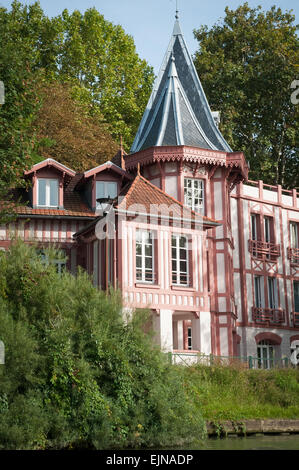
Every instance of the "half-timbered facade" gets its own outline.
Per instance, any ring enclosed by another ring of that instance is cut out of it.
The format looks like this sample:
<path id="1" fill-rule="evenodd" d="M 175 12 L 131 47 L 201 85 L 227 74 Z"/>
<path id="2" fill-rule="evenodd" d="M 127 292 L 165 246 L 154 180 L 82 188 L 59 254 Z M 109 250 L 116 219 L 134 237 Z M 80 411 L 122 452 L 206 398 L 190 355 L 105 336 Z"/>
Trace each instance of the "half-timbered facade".
<path id="1" fill-rule="evenodd" d="M 16 221 L 0 228 L 0 249 L 7 249 L 14 233 L 29 243 L 35 241 L 41 246 L 56 245 L 65 251 L 68 269 L 75 275 L 78 266 L 82 266 L 91 276 L 95 287 L 105 289 L 112 286 L 121 290 L 124 302 L 124 313 L 136 308 L 150 308 L 157 339 L 163 350 L 231 356 L 258 356 L 263 364 L 270 365 L 273 358 L 288 357 L 299 342 L 299 196 L 297 192 L 248 180 L 248 168 L 244 155 L 231 149 L 217 127 L 216 114 L 211 111 L 176 19 L 172 36 L 151 96 L 129 155 L 120 150 L 112 161 L 79 174 L 50 158 L 32 167 L 24 176 L 30 183 L 30 190 L 20 192 L 22 202 L 15 209 Z"/>

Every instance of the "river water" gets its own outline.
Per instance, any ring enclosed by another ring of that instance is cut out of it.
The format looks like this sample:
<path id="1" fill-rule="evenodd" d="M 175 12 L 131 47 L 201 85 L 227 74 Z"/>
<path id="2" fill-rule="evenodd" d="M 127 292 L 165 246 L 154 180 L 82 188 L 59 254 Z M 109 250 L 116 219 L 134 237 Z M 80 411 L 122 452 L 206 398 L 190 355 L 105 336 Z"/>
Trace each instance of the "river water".
<path id="1" fill-rule="evenodd" d="M 197 448 L 201 450 L 299 450 L 299 434 L 291 434 L 289 435 L 256 435 L 244 437 L 211 438 L 206 441 Z"/>

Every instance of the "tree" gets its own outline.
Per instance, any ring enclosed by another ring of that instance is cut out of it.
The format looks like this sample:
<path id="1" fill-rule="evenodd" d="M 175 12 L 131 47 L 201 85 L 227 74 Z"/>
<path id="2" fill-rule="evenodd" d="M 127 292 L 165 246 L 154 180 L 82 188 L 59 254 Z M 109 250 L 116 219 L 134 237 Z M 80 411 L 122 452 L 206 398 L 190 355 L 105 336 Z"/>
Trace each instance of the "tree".
<path id="1" fill-rule="evenodd" d="M 40 90 L 42 105 L 33 124 L 36 133 L 38 144 L 36 150 L 38 160 L 45 158 L 52 158 L 68 166 L 76 171 L 83 171 L 96 166 L 112 158 L 116 153 L 118 149 L 118 144 L 114 142 L 109 132 L 109 126 L 103 122 L 103 118 L 99 113 L 98 108 L 92 115 L 88 106 L 80 103 L 72 97 L 72 88 L 67 84 L 62 84 L 57 81 L 53 81 L 44 83 Z"/>
<path id="2" fill-rule="evenodd" d="M 252 9 L 245 3 L 234 11 L 226 8 L 223 23 L 214 25 L 209 31 L 205 25 L 193 33 L 201 45 L 195 56 L 194 62 L 211 107 L 222 112 L 221 130 L 233 149 L 243 151 L 251 166 L 250 178 L 262 179 L 267 183 L 276 183 L 290 188 L 299 185 L 298 122 L 298 107 L 291 103 L 291 84 L 296 77 L 296 66 L 299 62 L 299 41 L 296 33 L 297 27 L 294 23 L 295 17 L 289 12 L 283 13 L 280 8 L 272 7 L 268 12 L 262 12 L 261 7 Z"/>
<path id="3" fill-rule="evenodd" d="M 4 82 L 6 91 L 6 102 L 0 109 L 0 200 L 9 200 L 7 189 L 25 184 L 22 178 L 24 169 L 47 155 L 59 159 L 78 169 L 85 168 L 88 160 L 92 165 L 110 157 L 116 148 L 115 143 L 122 136 L 126 151 L 130 147 L 150 93 L 153 80 L 153 69 L 137 55 L 133 40 L 122 28 L 107 21 L 93 8 L 82 14 L 77 10 L 70 15 L 66 9 L 57 17 L 49 18 L 45 15 L 38 1 L 28 6 L 14 0 L 10 11 L 0 7 L 0 80 Z M 51 91 L 62 106 L 61 112 L 54 113 L 55 104 L 45 90 Z M 9 206 L 0 207 L 1 222 L 10 213 Z M 50 116 L 56 118 L 50 125 Z M 79 133 L 80 124 L 82 128 L 81 139 Z M 84 158 L 84 144 L 86 144 L 86 153 Z M 66 126 L 67 116 L 71 119 Z M 98 138 L 98 149 L 95 143 Z"/>
<path id="4" fill-rule="evenodd" d="M 62 81 L 69 80 L 81 86 L 81 98 L 91 100 L 94 106 L 98 106 L 106 121 L 111 127 L 113 137 L 118 139 L 121 134 L 128 151 L 136 132 L 149 96 L 151 91 L 154 75 L 151 67 L 137 55 L 135 45 L 132 37 L 126 34 L 122 27 L 109 22 L 93 7 L 82 14 L 77 9 L 71 14 L 64 10 L 61 16 L 63 23 L 64 39 L 58 60 L 57 73 Z"/>
<path id="5" fill-rule="evenodd" d="M 135 312 L 130 319 L 125 320 L 122 315 L 123 308 L 120 294 L 111 290 L 108 294 L 93 287 L 92 281 L 83 271 L 79 271 L 76 277 L 66 271 L 60 274 L 56 272 L 54 260 L 63 256 L 54 249 L 45 250 L 47 263 L 41 259 L 34 246 L 27 245 L 20 241 L 14 241 L 8 252 L 0 252 L 0 337 L 5 345 L 5 365 L 0 365 L 0 449 L 123 448 L 145 447 L 162 445 L 166 446 L 194 436 L 197 440 L 203 436 L 205 427 L 201 413 L 197 405 L 197 395 L 185 385 L 181 369 L 169 364 L 167 358 L 153 341 L 152 332 L 144 333 L 144 322 L 147 318 L 146 312 Z"/>

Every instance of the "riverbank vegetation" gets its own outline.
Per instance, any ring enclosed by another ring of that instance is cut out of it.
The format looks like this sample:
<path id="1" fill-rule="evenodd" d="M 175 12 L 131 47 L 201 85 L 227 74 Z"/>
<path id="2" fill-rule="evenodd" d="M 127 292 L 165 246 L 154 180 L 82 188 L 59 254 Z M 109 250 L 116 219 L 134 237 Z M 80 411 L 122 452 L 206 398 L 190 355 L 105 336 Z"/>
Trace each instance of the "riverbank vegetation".
<path id="1" fill-rule="evenodd" d="M 124 323 L 120 295 L 112 292 L 108 295 L 94 288 L 92 282 L 84 272 L 79 272 L 76 278 L 66 271 L 60 275 L 56 272 L 54 260 L 62 256 L 53 250 L 46 251 L 46 256 L 41 257 L 34 246 L 30 247 L 18 241 L 6 252 L 0 252 L 0 338 L 5 344 L 5 365 L 0 365 L 0 449 L 73 449 L 80 448 L 101 449 L 134 447 L 167 446 L 196 435 L 196 439 L 204 435 L 204 421 L 195 404 L 192 390 L 184 387 L 177 370 L 170 365 L 153 341 L 152 333 L 145 334 L 146 312 L 137 312 Z"/>
<path id="2" fill-rule="evenodd" d="M 190 393 L 192 389 L 198 408 L 206 421 L 219 421 L 224 420 L 241 421 L 245 419 L 262 419 L 273 418 L 299 419 L 299 369 L 294 368 L 265 370 L 247 369 L 241 364 L 227 365 L 220 364 L 211 366 L 199 365 L 182 369 L 183 378 L 186 382 Z"/>
<path id="3" fill-rule="evenodd" d="M 61 274 L 56 273 L 55 263 L 62 255 L 54 250 L 47 250 L 42 257 L 36 248 L 16 240 L 8 252 L 0 252 L 0 339 L 5 343 L 5 364 L 0 366 L 0 449 L 60 449 L 159 448 L 190 443 L 190 437 L 198 441 L 205 436 L 205 421 L 218 422 L 225 419 L 238 420 L 249 418 L 299 418 L 299 371 L 295 369 L 266 371 L 242 369 L 236 366 L 200 366 L 188 367 L 171 365 L 166 354 L 162 353 L 155 344 L 147 312 L 137 311 L 124 321 L 120 294 L 111 291 L 108 295 L 94 288 L 91 279 L 82 270 L 75 277 L 66 271 Z"/>

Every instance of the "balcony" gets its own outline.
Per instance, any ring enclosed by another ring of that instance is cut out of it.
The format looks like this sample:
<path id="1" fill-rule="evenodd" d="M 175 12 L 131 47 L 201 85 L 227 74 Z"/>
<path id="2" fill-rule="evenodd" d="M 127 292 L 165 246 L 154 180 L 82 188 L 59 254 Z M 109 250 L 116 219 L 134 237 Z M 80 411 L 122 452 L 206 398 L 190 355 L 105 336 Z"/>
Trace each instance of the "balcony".
<path id="1" fill-rule="evenodd" d="M 292 312 L 293 326 L 295 327 L 299 327 L 299 312 Z"/>
<path id="2" fill-rule="evenodd" d="M 299 263 L 299 248 L 288 248 L 287 253 L 288 258 L 291 262 L 291 264 L 295 264 L 298 265 Z"/>
<path id="3" fill-rule="evenodd" d="M 272 243 L 273 242 L 265 242 L 257 240 L 248 240 L 248 249 L 252 256 L 261 259 L 265 259 L 276 260 L 276 258 L 280 256 L 280 245 Z"/>
<path id="4" fill-rule="evenodd" d="M 284 323 L 285 319 L 285 315 L 284 310 L 280 309 L 276 309 L 262 308 L 252 307 L 252 320 L 256 323 L 266 325 L 276 325 Z"/>

